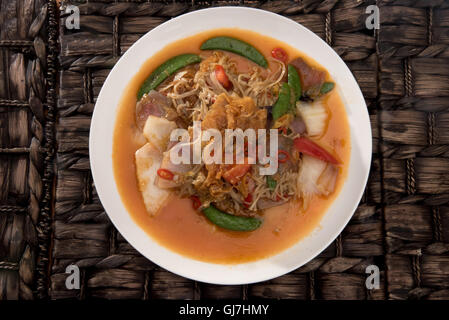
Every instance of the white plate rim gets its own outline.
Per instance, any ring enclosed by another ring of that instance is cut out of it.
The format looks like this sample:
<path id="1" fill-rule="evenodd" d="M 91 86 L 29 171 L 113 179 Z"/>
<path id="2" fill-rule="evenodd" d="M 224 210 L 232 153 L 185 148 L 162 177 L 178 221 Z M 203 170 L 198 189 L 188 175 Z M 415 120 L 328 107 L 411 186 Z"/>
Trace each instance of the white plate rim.
<path id="1" fill-rule="evenodd" d="M 319 37 L 303 26 L 285 17 L 263 10 L 245 7 L 217 7 L 194 11 L 169 20 L 148 32 L 131 46 L 115 65 L 107 77 L 99 94 L 92 118 L 89 139 L 89 154 L 92 174 L 99 198 L 113 224 L 126 240 L 140 253 L 159 266 L 178 275 L 194 280 L 209 283 L 227 285 L 248 284 L 268 280 L 282 275 L 294 270 L 310 261 L 325 249 L 341 232 L 350 220 L 362 196 L 368 178 L 371 161 L 372 142 L 370 121 L 365 101 L 356 80 L 342 59 Z M 177 31 L 182 34 L 177 39 L 203 31 L 219 28 L 217 24 L 225 17 L 233 16 L 232 27 L 250 30 L 279 39 L 290 44 L 314 59 L 329 71 L 336 82 L 345 105 L 351 130 L 351 166 L 347 178 L 340 193 L 325 214 L 319 226 L 308 236 L 289 248 L 276 255 L 257 261 L 232 265 L 225 265 L 198 261 L 174 252 L 160 245 L 142 230 L 131 217 L 122 203 L 113 177 L 112 164 L 112 134 L 115 123 L 115 115 L 124 87 L 146 59 L 169 43 L 164 37 L 168 33 Z M 311 49 L 295 45 L 285 40 L 289 35 L 272 35 L 278 30 L 286 30 L 300 35 L 311 42 L 311 47 L 316 49 L 313 56 L 307 52 Z M 139 51 L 152 41 L 156 48 L 151 53 Z M 352 193 L 350 204 L 342 202 L 343 196 Z M 322 57 L 324 53 L 328 57 L 332 57 L 332 63 L 326 63 Z M 344 75 L 335 74 L 336 69 Z M 202 26 L 198 25 L 197 21 L 202 21 Z M 247 25 L 252 20 L 252 26 Z M 270 26 L 260 26 L 264 23 Z M 340 89 L 344 84 L 345 90 Z M 110 111 L 114 105 L 114 112 Z"/>

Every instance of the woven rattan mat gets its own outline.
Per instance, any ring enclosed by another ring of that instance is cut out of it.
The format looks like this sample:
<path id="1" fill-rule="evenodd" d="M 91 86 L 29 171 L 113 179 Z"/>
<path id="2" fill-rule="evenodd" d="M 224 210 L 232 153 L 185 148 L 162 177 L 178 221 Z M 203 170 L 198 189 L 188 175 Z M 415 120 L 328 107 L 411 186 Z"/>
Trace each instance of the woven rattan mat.
<path id="1" fill-rule="evenodd" d="M 380 0 L 376 1 L 344 0 L 169 2 L 128 1 L 64 2 L 60 9 L 54 1 L 34 0 L 0 0 L 0 299 L 75 298 L 169 298 L 192 299 L 213 298 L 384 299 L 449 299 L 449 1 Z M 88 161 L 88 140 L 90 119 L 96 98 L 107 75 L 117 60 L 140 36 L 166 20 L 192 10 L 218 5 L 244 5 L 276 12 L 304 25 L 326 40 L 348 64 L 362 89 L 370 113 L 373 132 L 373 160 L 370 178 L 363 198 L 352 220 L 335 242 L 310 263 L 291 273 L 267 282 L 242 286 L 217 286 L 190 281 L 159 268 L 136 252 L 113 227 L 100 203 L 93 184 Z M 62 9 L 69 4 L 76 4 L 81 13 L 80 30 L 67 30 Z M 77 264 L 81 271 L 81 289 L 67 290 L 65 268 L 70 264 Z M 380 290 L 367 290 L 365 266 L 376 264 L 381 271 Z M 375 32 L 366 28 L 367 8 L 370 4 L 380 7 L 380 29 Z"/>

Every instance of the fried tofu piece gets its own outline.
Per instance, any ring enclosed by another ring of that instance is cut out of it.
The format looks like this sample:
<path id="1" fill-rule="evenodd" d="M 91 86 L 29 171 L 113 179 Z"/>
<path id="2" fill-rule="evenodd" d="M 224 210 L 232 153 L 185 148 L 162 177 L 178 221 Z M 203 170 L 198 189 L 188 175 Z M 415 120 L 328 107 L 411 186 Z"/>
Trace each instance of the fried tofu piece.
<path id="1" fill-rule="evenodd" d="M 241 98 L 235 98 L 231 99 L 230 104 L 226 107 L 227 123 L 229 129 L 235 129 L 239 128 L 245 130 L 249 128 L 254 129 L 262 129 L 266 127 L 267 111 L 266 109 L 260 109 L 256 107 L 254 100 L 249 97 L 245 97 Z"/>
<path id="2" fill-rule="evenodd" d="M 213 128 L 223 131 L 225 129 L 234 129 L 238 128 L 245 130 L 249 128 L 256 129 L 261 129 L 266 127 L 267 119 L 267 109 L 259 109 L 255 104 L 254 100 L 249 97 L 239 98 L 231 97 L 224 93 L 219 95 L 202 122 L 202 130 Z"/>
<path id="3" fill-rule="evenodd" d="M 227 95 L 223 93 L 218 96 L 216 100 L 207 113 L 204 118 L 202 122 L 202 130 L 205 130 L 213 128 L 221 131 L 227 128 L 227 122 L 226 107 L 229 103 L 230 99 Z"/>

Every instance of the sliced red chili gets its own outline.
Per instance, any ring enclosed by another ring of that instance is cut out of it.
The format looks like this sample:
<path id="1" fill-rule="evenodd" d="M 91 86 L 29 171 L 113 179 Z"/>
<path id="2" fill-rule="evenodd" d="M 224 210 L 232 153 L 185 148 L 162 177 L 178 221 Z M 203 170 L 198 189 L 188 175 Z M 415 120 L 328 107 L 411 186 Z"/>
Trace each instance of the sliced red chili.
<path id="1" fill-rule="evenodd" d="M 289 197 L 289 195 L 288 194 L 284 194 L 282 199 L 279 195 L 276 195 L 276 202 L 278 202 L 282 200 L 284 197 L 284 199 Z"/>
<path id="2" fill-rule="evenodd" d="M 231 169 L 228 170 L 222 175 L 225 180 L 232 184 L 237 184 L 243 177 L 251 168 L 251 164 L 248 164 L 248 158 L 245 158 L 245 164 L 238 164 L 234 165 Z"/>
<path id="3" fill-rule="evenodd" d="M 339 162 L 336 158 L 323 148 L 311 140 L 307 138 L 303 137 L 297 137 L 293 142 L 295 147 L 298 151 L 326 162 L 329 162 L 333 164 L 339 164 Z"/>
<path id="4" fill-rule="evenodd" d="M 192 207 L 196 210 L 201 206 L 201 202 L 199 198 L 199 197 L 193 195 L 189 198 L 192 200 Z"/>
<path id="5" fill-rule="evenodd" d="M 253 196 L 250 192 L 244 200 L 244 201 L 243 205 L 247 208 L 249 208 L 250 205 L 253 201 Z"/>
<path id="6" fill-rule="evenodd" d="M 216 65 L 215 68 L 215 76 L 225 89 L 229 89 L 231 85 L 231 83 L 224 69 L 221 65 Z"/>
<path id="7" fill-rule="evenodd" d="M 157 173 L 160 178 L 167 180 L 173 180 L 174 176 L 174 174 L 169 170 L 162 168 L 161 168 L 157 170 Z"/>
<path id="8" fill-rule="evenodd" d="M 287 133 L 287 128 L 283 127 L 281 127 L 277 130 L 284 135 L 288 134 Z"/>
<path id="9" fill-rule="evenodd" d="M 286 63 L 288 59 L 288 55 L 286 51 L 284 49 L 277 47 L 278 48 L 274 48 L 271 53 L 273 57 L 274 58 L 283 62 Z"/>
<path id="10" fill-rule="evenodd" d="M 278 162 L 280 163 L 284 163 L 288 161 L 290 157 L 288 152 L 287 152 L 283 150 L 278 150 Z M 282 157 L 279 156 L 283 155 L 282 156 Z"/>

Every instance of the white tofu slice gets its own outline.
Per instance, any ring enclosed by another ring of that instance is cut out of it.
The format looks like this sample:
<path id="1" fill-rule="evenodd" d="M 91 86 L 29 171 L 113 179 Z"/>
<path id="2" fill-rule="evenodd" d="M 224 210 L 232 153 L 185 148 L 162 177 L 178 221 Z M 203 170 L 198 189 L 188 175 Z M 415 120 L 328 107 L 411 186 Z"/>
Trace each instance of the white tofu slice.
<path id="1" fill-rule="evenodd" d="M 167 119 L 154 116 L 150 115 L 147 119 L 144 126 L 143 133 L 147 140 L 153 144 L 154 146 L 158 148 L 161 153 L 165 151 L 170 138 L 170 135 L 173 130 L 177 128 L 177 126 L 175 122 L 167 120 Z"/>
<path id="2" fill-rule="evenodd" d="M 155 185 L 155 181 L 158 176 L 156 171 L 160 168 L 162 160 L 162 154 L 155 146 L 150 143 L 146 143 L 145 145 L 136 151 L 135 155 L 138 184 L 139 189 L 143 197 L 144 203 L 147 210 L 151 215 L 155 215 L 169 199 L 170 191 L 161 189 Z"/>

